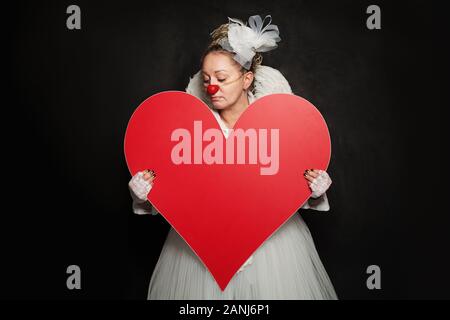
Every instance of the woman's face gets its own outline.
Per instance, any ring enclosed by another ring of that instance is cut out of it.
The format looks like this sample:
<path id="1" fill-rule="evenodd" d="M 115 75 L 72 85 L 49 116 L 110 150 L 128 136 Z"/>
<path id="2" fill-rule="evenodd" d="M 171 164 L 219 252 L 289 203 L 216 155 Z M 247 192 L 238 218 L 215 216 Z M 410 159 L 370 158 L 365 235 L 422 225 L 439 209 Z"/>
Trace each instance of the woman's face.
<path id="1" fill-rule="evenodd" d="M 243 96 L 247 94 L 246 91 L 253 81 L 253 73 L 250 71 L 244 74 L 241 73 L 239 64 L 233 60 L 231 56 L 225 53 L 219 52 L 211 52 L 204 58 L 202 70 L 205 92 L 209 84 L 219 86 L 219 90 L 212 95 L 207 94 L 210 98 L 215 109 L 224 109 L 233 105 Z"/>

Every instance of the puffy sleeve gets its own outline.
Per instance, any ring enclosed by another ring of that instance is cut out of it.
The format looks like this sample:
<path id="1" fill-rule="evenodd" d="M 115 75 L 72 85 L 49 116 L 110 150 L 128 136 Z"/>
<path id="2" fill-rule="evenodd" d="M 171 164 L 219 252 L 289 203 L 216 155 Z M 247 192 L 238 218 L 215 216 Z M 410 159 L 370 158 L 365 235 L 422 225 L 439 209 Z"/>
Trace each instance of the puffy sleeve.
<path id="1" fill-rule="evenodd" d="M 147 201 L 142 203 L 138 203 L 134 201 L 132 206 L 134 214 L 143 215 L 147 214 L 156 215 L 160 213 L 155 209 L 155 207 L 150 204 L 151 203 Z"/>
<path id="2" fill-rule="evenodd" d="M 159 214 L 159 213 L 156 209 L 148 200 L 143 202 L 140 202 L 138 198 L 137 198 L 130 189 L 130 193 L 133 200 L 132 203 L 132 209 L 135 214 L 142 215 L 148 214 L 155 215 Z"/>
<path id="3" fill-rule="evenodd" d="M 310 209 L 318 211 L 329 211 L 330 209 L 329 203 L 328 201 L 327 194 L 325 193 L 317 199 L 309 198 L 301 208 L 302 209 Z"/>

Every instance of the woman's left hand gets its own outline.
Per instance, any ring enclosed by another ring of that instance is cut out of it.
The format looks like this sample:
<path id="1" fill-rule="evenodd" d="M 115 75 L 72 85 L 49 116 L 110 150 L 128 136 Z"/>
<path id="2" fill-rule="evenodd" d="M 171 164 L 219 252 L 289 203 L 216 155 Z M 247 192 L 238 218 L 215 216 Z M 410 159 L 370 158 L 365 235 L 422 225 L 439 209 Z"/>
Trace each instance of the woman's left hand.
<path id="1" fill-rule="evenodd" d="M 308 181 L 309 186 L 312 191 L 312 195 L 310 195 L 314 198 L 317 198 L 321 196 L 327 191 L 330 186 L 332 182 L 331 178 L 330 177 L 326 171 L 318 169 L 309 169 L 305 171 L 304 175 L 305 177 Z"/>

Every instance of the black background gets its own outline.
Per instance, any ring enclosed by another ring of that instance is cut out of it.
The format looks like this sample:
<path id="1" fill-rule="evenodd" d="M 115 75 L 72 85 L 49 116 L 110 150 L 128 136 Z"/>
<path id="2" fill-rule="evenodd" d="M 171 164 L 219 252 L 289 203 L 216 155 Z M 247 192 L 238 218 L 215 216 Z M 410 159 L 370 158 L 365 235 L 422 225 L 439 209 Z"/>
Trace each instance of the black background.
<path id="1" fill-rule="evenodd" d="M 252 14 L 271 14 L 282 39 L 277 49 L 264 55 L 263 64 L 278 68 L 289 81 L 294 92 L 316 105 L 327 121 L 332 139 L 332 158 L 328 171 L 334 182 L 328 193 L 331 209 L 327 214 L 305 210 L 303 216 L 311 231 L 320 255 L 340 299 L 394 299 L 449 298 L 448 211 L 446 184 L 446 118 L 448 82 L 447 19 L 439 1 L 210 1 L 201 2 L 101 1 L 18 1 L 3 8 L 6 36 L 10 44 L 3 50 L 9 53 L 5 66 L 9 73 L 3 97 L 4 195 L 2 214 L 2 270 L 1 297 L 12 299 L 117 299 L 145 299 L 150 278 L 169 228 L 162 216 L 138 216 L 133 214 L 127 183 L 130 178 L 123 154 L 123 140 L 128 120 L 135 108 L 148 96 L 164 90 L 184 90 L 191 75 L 198 71 L 201 54 L 209 42 L 209 32 L 232 16 L 245 20 Z M 66 287 L 66 267 L 72 264 L 80 265 L 82 272 L 82 290 L 69 291 Z M 382 30 L 366 29 L 366 8 L 372 4 L 381 6 Z M 66 29 L 66 8 L 72 4 L 80 5 L 82 30 Z M 368 290 L 366 286 L 366 268 L 373 264 L 381 266 L 381 290 Z"/>

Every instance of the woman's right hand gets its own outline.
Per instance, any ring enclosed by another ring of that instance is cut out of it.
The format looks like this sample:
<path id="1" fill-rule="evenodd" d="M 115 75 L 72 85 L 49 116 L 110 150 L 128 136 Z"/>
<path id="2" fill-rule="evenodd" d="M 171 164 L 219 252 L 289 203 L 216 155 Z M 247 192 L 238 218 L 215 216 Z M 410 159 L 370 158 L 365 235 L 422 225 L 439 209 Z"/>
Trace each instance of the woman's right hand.
<path id="1" fill-rule="evenodd" d="M 156 176 L 153 170 L 147 170 L 137 172 L 130 180 L 128 185 L 132 195 L 133 199 L 137 202 L 143 202 L 147 201 L 147 197 L 153 185 L 153 182 Z"/>

